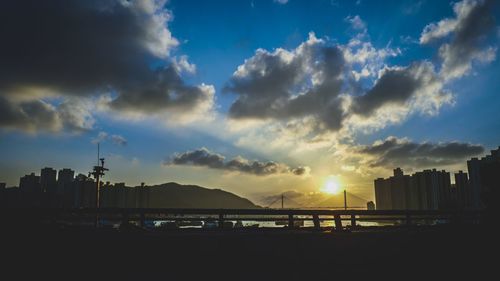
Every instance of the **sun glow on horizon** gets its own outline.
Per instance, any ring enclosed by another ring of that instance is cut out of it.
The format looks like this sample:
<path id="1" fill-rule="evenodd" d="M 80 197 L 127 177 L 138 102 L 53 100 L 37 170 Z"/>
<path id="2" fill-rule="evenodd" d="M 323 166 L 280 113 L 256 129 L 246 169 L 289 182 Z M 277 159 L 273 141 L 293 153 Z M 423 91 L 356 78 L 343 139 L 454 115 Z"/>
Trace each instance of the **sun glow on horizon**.
<path id="1" fill-rule="evenodd" d="M 341 189 L 341 186 L 339 178 L 336 176 L 328 176 L 324 182 L 321 189 L 320 188 L 321 192 L 333 195 L 340 193 Z"/>

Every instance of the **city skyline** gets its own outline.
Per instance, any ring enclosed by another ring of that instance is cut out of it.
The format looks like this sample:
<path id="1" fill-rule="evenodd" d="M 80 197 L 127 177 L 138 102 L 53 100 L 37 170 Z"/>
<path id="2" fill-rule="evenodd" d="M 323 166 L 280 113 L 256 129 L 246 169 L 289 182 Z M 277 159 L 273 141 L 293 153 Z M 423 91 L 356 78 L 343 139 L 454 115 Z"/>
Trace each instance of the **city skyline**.
<path id="1" fill-rule="evenodd" d="M 362 208 L 360 202 L 369 210 L 475 210 L 487 207 L 491 204 L 486 198 L 496 196 L 495 190 L 500 184 L 498 172 L 500 168 L 500 146 L 495 150 L 491 150 L 489 154 L 479 158 L 475 157 L 467 160 L 467 171 L 451 172 L 434 168 L 418 171 L 410 175 L 405 175 L 403 170 L 398 167 L 393 170 L 393 175 L 387 179 L 381 178 L 374 179 L 374 200 L 362 198 L 349 192 L 349 201 L 344 197 L 344 206 L 356 209 Z M 41 168 L 39 176 L 34 171 L 19 178 L 19 186 L 7 187 L 5 183 L 0 182 L 0 194 L 3 200 L 0 205 L 13 207 L 18 206 L 57 207 L 71 208 L 94 207 L 96 200 L 96 182 L 99 181 L 99 206 L 112 207 L 144 208 L 152 205 L 151 197 L 158 197 L 163 198 L 163 194 L 152 196 L 149 190 L 160 186 L 169 185 L 184 186 L 173 182 L 156 185 L 148 185 L 144 182 L 137 186 L 129 186 L 124 182 L 114 182 L 106 181 L 103 177 L 109 169 L 104 167 L 105 158 L 100 158 L 99 164 L 87 175 L 76 172 L 68 167 L 57 170 L 50 167 Z M 340 202 L 333 201 L 328 198 L 340 194 L 342 190 L 337 179 L 331 179 L 322 191 L 323 197 L 318 196 L 319 192 L 304 196 L 299 193 L 284 193 L 251 200 L 269 208 L 281 198 L 282 209 L 284 196 L 293 203 L 287 207 L 302 208 L 340 208 Z M 166 204 L 164 199 L 155 203 L 156 208 L 171 207 L 172 202 Z M 103 171 L 96 180 L 96 170 Z M 200 187 L 209 190 L 219 190 L 218 188 Z M 271 200 L 272 204 L 267 204 L 265 200 Z M 350 202 L 353 197 L 356 203 Z M 216 203 L 212 208 L 218 208 Z M 320 205 L 318 199 L 323 201 Z M 315 205 L 309 205 L 313 201 Z"/>
<path id="2" fill-rule="evenodd" d="M 66 168 L 86 174 L 95 162 L 96 143 L 100 144 L 110 170 L 104 181 L 124 182 L 132 186 L 173 182 L 220 188 L 251 199 L 291 192 L 304 196 L 336 186 L 374 201 L 373 180 L 390 176 L 394 168 L 399 167 L 409 173 L 434 168 L 454 173 L 467 170 L 466 160 L 485 155 L 497 147 L 500 140 L 500 97 L 496 88 L 500 65 L 497 56 L 500 34 L 498 2 L 485 0 L 388 2 L 384 1 L 183 1 L 166 1 L 84 1 L 49 2 L 23 1 L 4 3 L 0 13 L 0 31 L 7 43 L 0 46 L 0 172 L 0 181 L 16 187 L 21 176 L 44 167 Z"/>

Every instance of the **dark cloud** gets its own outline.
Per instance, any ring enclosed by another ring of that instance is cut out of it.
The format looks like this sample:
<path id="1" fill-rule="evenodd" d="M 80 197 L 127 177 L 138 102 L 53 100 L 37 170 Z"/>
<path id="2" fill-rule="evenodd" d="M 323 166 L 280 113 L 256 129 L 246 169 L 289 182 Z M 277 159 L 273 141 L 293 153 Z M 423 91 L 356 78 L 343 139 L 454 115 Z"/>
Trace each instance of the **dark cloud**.
<path id="1" fill-rule="evenodd" d="M 111 102 L 111 107 L 115 109 L 137 112 L 144 112 L 153 113 L 168 110 L 178 113 L 192 110 L 197 107 L 202 106 L 209 106 L 211 105 L 214 92 L 212 88 L 208 86 L 192 86 L 185 84 L 176 68 L 170 65 L 169 67 L 155 71 L 154 79 L 146 83 L 128 88 L 122 90 L 119 96 Z"/>
<path id="2" fill-rule="evenodd" d="M 391 168 L 399 166 L 404 167 L 433 167 L 441 165 L 448 165 L 460 163 L 466 159 L 484 152 L 484 147 L 480 145 L 476 145 L 468 143 L 453 142 L 439 143 L 431 143 L 427 142 L 421 143 L 416 143 L 406 139 L 399 139 L 395 137 L 389 137 L 381 142 L 377 142 L 371 145 L 358 148 L 358 153 L 374 156 L 375 160 L 369 164 L 373 167 L 381 166 Z"/>
<path id="3" fill-rule="evenodd" d="M 126 146 L 128 142 L 127 141 L 123 136 L 119 135 L 111 135 L 110 138 L 113 143 L 117 145 L 124 146 Z"/>
<path id="4" fill-rule="evenodd" d="M 307 41 L 292 50 L 277 49 L 272 52 L 260 49 L 254 55 L 239 66 L 226 86 L 225 91 L 236 94 L 237 98 L 230 108 L 229 115 L 233 120 L 248 119 L 272 120 L 286 122 L 307 118 L 312 128 L 309 135 L 313 137 L 324 132 L 334 132 L 346 127 L 355 128 L 366 126 L 380 128 L 391 122 L 399 122 L 409 114 L 418 113 L 429 115 L 436 115 L 442 106 L 453 102 L 453 94 L 445 88 L 450 79 L 460 77 L 470 70 L 472 61 L 488 62 L 494 59 L 497 48 L 484 46 L 494 25 L 494 19 L 491 13 L 492 0 L 464 0 L 453 5 L 456 17 L 428 25 L 421 34 L 420 43 L 427 44 L 437 39 L 447 37 L 451 41 L 440 47 L 439 55 L 443 61 L 438 71 L 430 61 L 425 60 L 415 61 L 406 66 L 387 66 L 384 60 L 388 57 L 400 54 L 400 50 L 387 47 L 377 50 L 368 42 L 364 42 L 367 37 L 366 26 L 359 16 L 345 18 L 363 31 L 345 45 L 334 44 L 324 39 L 317 39 L 312 33 Z"/>
<path id="5" fill-rule="evenodd" d="M 56 107 L 48 103 L 38 99 L 32 100 L 24 100 L 13 102 L 1 96 L 0 97 L 0 128 L 11 129 L 19 129 L 30 132 L 35 132 L 39 130 L 54 132 L 64 129 L 70 132 L 80 132 L 89 130 L 93 127 L 94 120 L 84 106 L 76 106 L 77 102 L 71 100 L 67 100 L 63 102 Z"/>
<path id="6" fill-rule="evenodd" d="M 437 23 L 433 23 L 426 26 L 420 38 L 421 44 L 426 44 L 441 38 L 447 37 L 452 34 L 450 43 L 443 44 L 439 50 L 439 54 L 443 61 L 442 70 L 442 75 L 446 78 L 456 78 L 465 74 L 470 70 L 472 61 L 476 60 L 481 61 L 489 61 L 493 59 L 497 49 L 490 47 L 485 47 L 485 43 L 488 34 L 493 33 L 495 25 L 495 20 L 491 12 L 493 1 L 487 0 L 464 0 L 454 4 L 453 9 L 455 14 L 455 18 L 444 19 Z"/>
<path id="7" fill-rule="evenodd" d="M 202 148 L 197 150 L 184 152 L 185 153 L 176 154 L 163 163 L 166 165 L 185 165 L 200 166 L 215 169 L 219 169 L 229 171 L 233 171 L 251 174 L 261 176 L 284 173 L 288 173 L 301 176 L 309 173 L 310 169 L 307 167 L 302 167 L 292 168 L 284 164 L 271 161 L 264 162 L 258 161 L 250 161 L 241 157 L 237 157 L 231 160 L 227 161 L 223 155 L 212 152 L 205 148 Z"/>
<path id="8" fill-rule="evenodd" d="M 55 0 L 42 1 L 30 0 L 20 1 L 3 1 L 0 10 L 0 32 L 2 39 L 0 46 L 0 95 L 13 102 L 19 99 L 36 99 L 40 97 L 56 95 L 86 97 L 104 93 L 111 93 L 118 97 L 109 104 L 114 109 L 145 113 L 172 111 L 179 114 L 189 112 L 204 103 L 212 103 L 213 92 L 210 88 L 203 86 L 188 86 L 182 80 L 180 72 L 183 68 L 178 66 L 176 60 L 170 60 L 169 51 L 179 44 L 172 36 L 166 25 L 172 16 L 163 6 L 165 1 L 147 0 L 143 1 Z M 156 60 L 161 60 L 160 66 L 152 68 L 150 63 Z M 26 118 L 38 118 L 27 113 Z"/>
<path id="9" fill-rule="evenodd" d="M 202 148 L 197 150 L 185 152 L 180 154 L 176 154 L 169 162 L 165 162 L 165 164 L 184 165 L 205 166 L 211 168 L 217 169 L 221 169 L 224 167 L 224 163 L 225 157 L 219 154 L 213 153 L 206 148 Z"/>
<path id="10" fill-rule="evenodd" d="M 62 125 L 56 110 L 53 106 L 42 101 L 37 100 L 17 103 L 15 104 L 0 96 L 0 126 L 8 129 L 21 128 L 27 131 L 33 131 L 37 128 L 42 128 L 48 131 L 58 131 Z"/>
<path id="11" fill-rule="evenodd" d="M 419 93 L 419 91 L 425 90 L 427 86 L 434 84 L 440 83 L 434 71 L 432 64 L 427 62 L 416 62 L 407 67 L 403 67 L 390 69 L 386 69 L 381 76 L 375 83 L 373 87 L 363 95 L 354 98 L 353 107 L 353 111 L 360 115 L 367 116 L 372 115 L 375 110 L 387 104 L 403 104 Z"/>
<path id="12" fill-rule="evenodd" d="M 380 69 L 379 77 L 375 79 L 373 85 L 367 89 L 360 79 L 367 72 L 371 73 L 383 65 L 379 62 L 388 56 L 394 56 L 398 52 L 391 49 L 376 50 L 368 43 L 354 41 L 345 46 L 328 44 L 325 40 L 316 38 L 312 33 L 308 40 L 292 51 L 278 49 L 272 53 L 259 49 L 254 56 L 238 67 L 224 91 L 235 93 L 239 96 L 230 108 L 229 116 L 234 119 L 270 119 L 285 121 L 310 118 L 312 128 L 310 135 L 316 135 L 326 131 L 337 131 L 343 128 L 351 116 L 360 116 L 366 119 L 377 117 L 376 111 L 388 105 L 395 105 L 408 111 L 413 110 L 419 112 L 432 113 L 452 97 L 443 89 L 443 84 L 429 61 L 421 61 L 415 62 L 405 67 L 386 67 Z M 359 77 L 353 74 L 355 66 L 360 66 L 367 71 L 356 72 Z"/>
<path id="13" fill-rule="evenodd" d="M 298 175 L 304 175 L 308 173 L 309 172 L 309 168 L 307 167 L 296 167 L 298 168 L 294 168 L 290 170 L 293 174 Z"/>
<path id="14" fill-rule="evenodd" d="M 235 73 L 224 90 L 238 95 L 237 99 L 232 105 L 229 112 L 230 117 L 234 119 L 276 119 L 280 120 L 314 116 L 322 126 L 334 130 L 340 129 L 342 119 L 341 101 L 339 95 L 343 83 L 341 77 L 345 64 L 342 52 L 338 47 L 326 45 L 311 34 L 309 39 L 291 52 L 279 49 L 272 53 L 259 49 L 254 56 L 241 65 Z"/>

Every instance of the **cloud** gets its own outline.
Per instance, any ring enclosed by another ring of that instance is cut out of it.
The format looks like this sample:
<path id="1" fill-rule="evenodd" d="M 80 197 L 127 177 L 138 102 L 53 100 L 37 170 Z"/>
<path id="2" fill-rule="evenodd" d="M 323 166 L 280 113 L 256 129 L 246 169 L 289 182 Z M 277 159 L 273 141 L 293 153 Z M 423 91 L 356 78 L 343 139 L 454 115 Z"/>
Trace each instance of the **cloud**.
<path id="1" fill-rule="evenodd" d="M 442 91 L 442 83 L 434 70 L 434 66 L 429 62 L 413 62 L 409 67 L 399 67 L 387 68 L 382 71 L 380 77 L 374 84 L 374 86 L 363 95 L 354 98 L 353 105 L 353 111 L 360 115 L 370 117 L 378 109 L 389 104 L 398 104 L 403 105 L 418 97 L 420 95 L 426 95 L 430 94 L 440 102 L 435 106 L 438 108 L 449 99 L 448 93 Z M 425 104 L 412 102 L 413 104 L 419 106 L 421 111 L 430 110 Z"/>
<path id="2" fill-rule="evenodd" d="M 117 135 L 111 135 L 110 138 L 113 143 L 118 145 L 123 146 L 127 145 L 127 141 L 123 136 Z"/>
<path id="3" fill-rule="evenodd" d="M 431 167 L 451 165 L 464 162 L 468 158 L 480 154 L 484 152 L 484 147 L 480 145 L 458 142 L 453 142 L 433 143 L 429 142 L 417 143 L 405 138 L 401 139 L 391 136 L 384 140 L 377 141 L 370 145 L 357 147 L 358 153 L 374 157 L 368 164 L 372 167 L 384 167 L 388 168 L 401 167 Z"/>
<path id="4" fill-rule="evenodd" d="M 346 21 L 350 23 L 352 28 L 356 30 L 366 30 L 366 24 L 358 15 L 354 16 L 349 16 L 345 18 L 345 22 Z"/>
<path id="5" fill-rule="evenodd" d="M 107 135 L 109 134 L 103 131 L 102 131 L 100 132 L 99 132 L 97 136 L 91 140 L 91 143 L 95 144 L 103 142 L 107 139 L 109 135 Z"/>
<path id="6" fill-rule="evenodd" d="M 19 128 L 33 133 L 38 128 L 42 128 L 48 131 L 58 131 L 62 126 L 62 122 L 57 112 L 56 108 L 49 104 L 40 100 L 26 101 L 28 102 L 13 103 L 2 97 L 0 97 L 0 126 L 8 129 Z"/>
<path id="7" fill-rule="evenodd" d="M 419 43 L 426 44 L 436 40 L 451 40 L 438 48 L 442 63 L 437 64 L 425 59 L 411 61 L 405 65 L 388 65 L 387 60 L 403 54 L 401 49 L 391 47 L 391 41 L 383 48 L 375 48 L 370 40 L 366 25 L 358 15 L 345 18 L 357 32 L 345 45 L 325 38 L 318 38 L 311 32 L 307 40 L 294 49 L 279 48 L 272 50 L 257 49 L 254 55 L 245 60 L 235 71 L 223 91 L 237 95 L 229 110 L 229 119 L 235 123 L 262 122 L 258 130 L 263 131 L 262 136 L 249 132 L 243 141 L 249 143 L 271 135 L 273 140 L 267 143 L 289 143 L 290 138 L 303 138 L 307 147 L 311 139 L 329 139 L 352 136 L 357 132 L 369 133 L 392 124 L 398 124 L 415 114 L 434 116 L 438 114 L 443 106 L 455 104 L 455 96 L 448 87 L 452 80 L 466 73 L 471 69 L 473 61 L 488 62 L 496 57 L 496 46 L 483 47 L 493 20 L 489 10 L 491 1 L 465 0 L 454 5 L 455 18 L 443 20 L 427 26 L 422 33 Z M 289 127 L 302 126 L 299 132 Z"/>
<path id="8" fill-rule="evenodd" d="M 68 98 L 57 107 L 60 119 L 65 123 L 65 130 L 67 130 L 78 133 L 92 130 L 96 121 L 90 112 L 95 108 L 89 101 L 83 99 L 75 98 Z"/>
<path id="9" fill-rule="evenodd" d="M 227 161 L 223 155 L 212 152 L 205 148 L 201 148 L 193 151 L 189 151 L 182 153 L 174 154 L 169 160 L 164 161 L 164 165 L 185 165 L 198 166 L 210 168 L 251 174 L 259 176 L 263 176 L 277 174 L 289 174 L 301 176 L 307 176 L 310 171 L 310 167 L 298 167 L 292 168 L 285 164 L 271 161 L 264 162 L 262 161 L 251 161 L 239 156 Z"/>
<path id="10" fill-rule="evenodd" d="M 342 118 L 341 101 L 339 97 L 342 82 L 341 78 L 344 65 L 342 51 L 336 46 L 325 46 L 323 41 L 317 38 L 311 33 L 308 40 L 292 51 L 277 49 L 272 53 L 262 49 L 258 49 L 253 57 L 245 61 L 244 65 L 240 65 L 223 91 L 239 94 L 238 98 L 230 107 L 229 116 L 234 119 L 282 119 L 297 118 L 314 115 L 322 125 L 332 129 L 339 129 Z"/>
<path id="11" fill-rule="evenodd" d="M 283 5 L 288 3 L 289 0 L 273 0 L 273 2 Z"/>
<path id="12" fill-rule="evenodd" d="M 126 146 L 128 142 L 123 136 L 114 134 L 112 135 L 110 135 L 106 132 L 103 131 L 99 132 L 97 136 L 90 141 L 94 144 L 101 143 L 102 143 L 106 141 L 110 141 L 114 144 L 120 146 Z"/>
<path id="13" fill-rule="evenodd" d="M 453 9 L 455 14 L 455 18 L 446 18 L 436 23 L 432 23 L 426 26 L 421 34 L 420 41 L 421 44 L 427 44 L 440 39 L 445 39 L 449 37 L 449 42 L 442 45 L 439 49 L 439 55 L 443 62 L 442 64 L 441 75 L 446 79 L 458 78 L 470 72 L 472 61 L 489 62 L 495 59 L 497 47 L 485 46 L 485 41 L 488 34 L 493 33 L 495 25 L 495 20 L 491 12 L 492 1 L 486 0 L 464 0 L 454 4 Z"/>
<path id="14" fill-rule="evenodd" d="M 385 58 L 398 56 L 402 51 L 388 47 L 381 49 L 374 48 L 371 43 L 362 40 L 365 35 L 353 38 L 347 45 L 330 44 L 326 39 L 317 39 L 312 32 L 307 40 L 291 51 L 279 48 L 272 52 L 260 49 L 250 58 L 237 68 L 224 91 L 237 94 L 237 100 L 230 106 L 229 117 L 234 120 L 273 120 L 283 122 L 288 126 L 293 123 L 308 123 L 311 129 L 306 137 L 316 137 L 327 132 L 337 132 L 345 128 L 356 128 L 364 126 L 381 127 L 390 122 L 400 122 L 404 116 L 416 112 L 424 114 L 436 114 L 443 105 L 453 102 L 451 94 L 443 89 L 443 83 L 435 72 L 433 64 L 427 61 L 418 61 L 406 66 L 387 67 L 384 63 Z M 366 88 L 371 81 L 371 86 Z"/>
<path id="15" fill-rule="evenodd" d="M 186 72 L 192 74 L 194 74 L 196 71 L 196 65 L 189 63 L 188 58 L 185 54 L 178 59 L 176 58 L 173 59 L 173 65 L 177 71 L 179 73 Z"/>
<path id="16" fill-rule="evenodd" d="M 76 99 L 67 99 L 57 106 L 51 104 L 39 99 L 14 101 L 0 96 L 0 127 L 8 130 L 19 129 L 27 132 L 34 133 L 39 130 L 51 132 L 57 132 L 63 130 L 73 133 L 78 133 L 91 130 L 95 122 L 94 118 L 90 115 L 90 109 L 84 104 Z"/>
<path id="17" fill-rule="evenodd" d="M 130 113 L 147 115 L 168 113 L 175 116 L 183 116 L 197 113 L 201 110 L 211 110 L 213 103 L 213 87 L 209 85 L 188 85 L 182 78 L 182 72 L 194 73 L 195 65 L 188 62 L 186 55 L 179 58 L 171 57 L 171 53 L 179 44 L 178 40 L 172 36 L 167 24 L 173 19 L 171 12 L 164 7 L 166 1 L 143 0 L 123 1 L 118 0 L 102 1 L 95 0 L 83 1 L 70 0 L 66 1 L 51 0 L 47 1 L 26 0 L 3 3 L 0 12 L 0 32 L 3 36 L 0 48 L 0 95 L 12 105 L 19 107 L 15 111 L 29 100 L 31 103 L 44 102 L 53 97 L 91 97 L 103 94 L 112 96 L 108 108 L 121 113 Z M 25 111 L 25 118 L 39 118 Z M 65 126 L 51 126 L 51 131 Z M 35 124 L 40 122 L 34 120 L 23 122 Z"/>

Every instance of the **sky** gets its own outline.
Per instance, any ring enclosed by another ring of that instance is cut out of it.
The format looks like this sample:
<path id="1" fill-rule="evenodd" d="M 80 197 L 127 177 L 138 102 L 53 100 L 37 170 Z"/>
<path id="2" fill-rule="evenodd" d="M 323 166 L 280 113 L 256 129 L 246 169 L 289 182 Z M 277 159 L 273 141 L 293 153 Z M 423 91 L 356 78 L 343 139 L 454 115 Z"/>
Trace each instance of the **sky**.
<path id="1" fill-rule="evenodd" d="M 238 1 L 145 0 L 71 1 L 2 1 L 0 12 L 0 144 L 0 181 L 10 186 L 18 185 L 19 177 L 47 166 L 59 169 L 68 167 L 86 175 L 96 161 L 96 147 L 99 142 L 109 171 L 103 179 L 132 185 L 177 182 L 227 190 L 256 201 L 283 193 L 306 197 L 322 191 L 333 178 L 339 187 L 368 200 L 373 200 L 373 179 L 390 175 L 395 167 L 401 167 L 408 173 L 429 168 L 445 169 L 452 172 L 466 169 L 466 159 L 483 156 L 500 145 L 500 96 L 497 89 L 500 66 L 497 57 L 500 34 L 498 2 L 485 0 L 439 1 L 242 0 Z"/>

